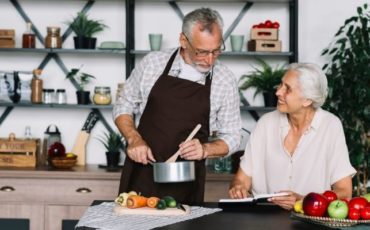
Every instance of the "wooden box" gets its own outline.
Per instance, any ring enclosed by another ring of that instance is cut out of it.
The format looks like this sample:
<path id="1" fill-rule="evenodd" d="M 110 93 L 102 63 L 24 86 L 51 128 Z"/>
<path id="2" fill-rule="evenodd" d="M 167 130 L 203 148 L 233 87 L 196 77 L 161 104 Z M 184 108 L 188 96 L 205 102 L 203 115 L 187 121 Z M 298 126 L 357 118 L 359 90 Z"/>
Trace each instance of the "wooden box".
<path id="1" fill-rule="evenodd" d="M 14 134 L 10 134 L 8 138 L 0 138 L 0 167 L 36 167 L 36 157 L 38 148 L 40 141 L 39 139 L 16 139 Z"/>
<path id="2" fill-rule="evenodd" d="M 7 29 L 0 29 L 0 48 L 15 48 L 15 30 Z"/>
<path id="3" fill-rule="evenodd" d="M 253 51 L 270 52 L 281 52 L 282 48 L 281 43 L 281 41 L 262 40 L 250 40 L 249 42 L 248 40 L 247 47 L 248 51 Z"/>
<path id="4" fill-rule="evenodd" d="M 278 29 L 274 28 L 252 28 L 251 31 L 251 37 L 250 35 L 251 40 L 278 40 Z"/>

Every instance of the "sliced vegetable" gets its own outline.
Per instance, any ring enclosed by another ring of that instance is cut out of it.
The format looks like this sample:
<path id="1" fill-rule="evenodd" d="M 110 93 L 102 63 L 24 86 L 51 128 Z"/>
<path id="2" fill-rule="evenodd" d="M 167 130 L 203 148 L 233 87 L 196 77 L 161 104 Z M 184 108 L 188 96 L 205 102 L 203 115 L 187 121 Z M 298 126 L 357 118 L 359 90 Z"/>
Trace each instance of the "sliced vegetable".
<path id="1" fill-rule="evenodd" d="M 129 196 L 129 194 L 125 192 L 120 194 L 119 195 L 115 200 L 115 204 L 116 203 L 124 207 L 126 206 L 127 200 Z"/>
<path id="2" fill-rule="evenodd" d="M 137 195 L 132 195 L 128 197 L 127 202 L 127 207 L 130 208 L 136 208 L 145 207 L 147 204 L 147 199 L 149 199 L 143 196 Z"/>
<path id="3" fill-rule="evenodd" d="M 177 203 L 175 199 L 171 196 L 166 196 L 161 199 L 165 200 L 167 208 L 168 207 L 173 208 L 177 206 Z"/>
<path id="4" fill-rule="evenodd" d="M 157 205 L 160 199 L 161 198 L 155 197 L 149 197 L 147 200 L 147 206 L 151 208 L 155 208 Z"/>
<path id="5" fill-rule="evenodd" d="M 161 210 L 166 209 L 167 205 L 166 207 L 166 201 L 162 199 L 161 198 L 158 202 L 157 206 L 156 207 L 156 208 Z"/>

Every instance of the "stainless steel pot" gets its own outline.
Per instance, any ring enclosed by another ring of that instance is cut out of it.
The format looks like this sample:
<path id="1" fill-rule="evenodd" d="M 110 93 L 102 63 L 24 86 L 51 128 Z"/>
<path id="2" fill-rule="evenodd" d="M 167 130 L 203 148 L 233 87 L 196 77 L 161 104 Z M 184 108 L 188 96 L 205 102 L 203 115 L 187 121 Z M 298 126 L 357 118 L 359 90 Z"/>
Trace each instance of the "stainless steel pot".
<path id="1" fill-rule="evenodd" d="M 172 183 L 183 182 L 194 181 L 195 179 L 195 165 L 194 161 L 179 161 L 181 162 L 176 162 L 170 163 L 164 162 L 152 163 L 153 167 L 153 169 L 154 181 L 158 183 Z"/>

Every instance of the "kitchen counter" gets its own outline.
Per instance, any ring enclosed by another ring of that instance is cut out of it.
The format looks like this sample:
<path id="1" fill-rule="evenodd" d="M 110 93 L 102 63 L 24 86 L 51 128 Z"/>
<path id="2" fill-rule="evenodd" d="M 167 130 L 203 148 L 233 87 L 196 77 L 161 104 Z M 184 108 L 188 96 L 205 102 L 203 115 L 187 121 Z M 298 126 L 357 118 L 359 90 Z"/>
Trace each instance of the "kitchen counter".
<path id="1" fill-rule="evenodd" d="M 168 230 L 179 230 L 200 229 L 223 230 L 227 229 L 238 230 L 282 230 L 310 230 L 314 229 L 317 230 L 330 229 L 330 228 L 318 225 L 311 224 L 292 219 L 290 216 L 290 212 L 274 205 L 257 205 L 245 208 L 232 211 L 223 211 L 193 219 L 158 228 L 155 229 Z M 203 207 L 217 207 L 217 203 L 204 203 Z M 94 228 L 83 227 L 79 227 L 75 230 L 91 230 Z M 94 201 L 93 206 L 100 203 L 103 201 Z"/>
<path id="2" fill-rule="evenodd" d="M 59 230 L 65 221 L 79 219 L 90 204 L 95 200 L 111 200 L 117 197 L 121 172 L 119 169 L 112 172 L 94 165 L 87 165 L 85 166 L 76 166 L 71 169 L 66 170 L 56 169 L 48 167 L 24 168 L 18 168 L 0 167 L 0 218 L 21 219 L 25 219 L 30 221 L 30 230 Z M 205 201 L 217 201 L 221 198 L 228 197 L 228 187 L 233 177 L 233 174 L 208 172 L 206 177 L 205 196 Z"/>

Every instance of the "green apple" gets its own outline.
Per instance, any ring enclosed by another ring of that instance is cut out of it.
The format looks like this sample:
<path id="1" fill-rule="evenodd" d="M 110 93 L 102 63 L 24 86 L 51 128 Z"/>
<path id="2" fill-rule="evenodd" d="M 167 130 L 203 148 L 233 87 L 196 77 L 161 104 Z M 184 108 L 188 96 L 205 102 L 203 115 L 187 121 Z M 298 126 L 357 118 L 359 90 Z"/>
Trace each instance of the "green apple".
<path id="1" fill-rule="evenodd" d="M 369 203 L 370 201 L 370 193 L 366 193 L 368 194 L 365 194 L 361 197 L 364 197 Z"/>
<path id="2" fill-rule="evenodd" d="M 330 203 L 327 210 L 328 211 L 328 215 L 332 218 L 340 219 L 344 219 L 347 217 L 349 208 L 346 202 L 341 200 L 335 200 L 331 202 Z"/>

